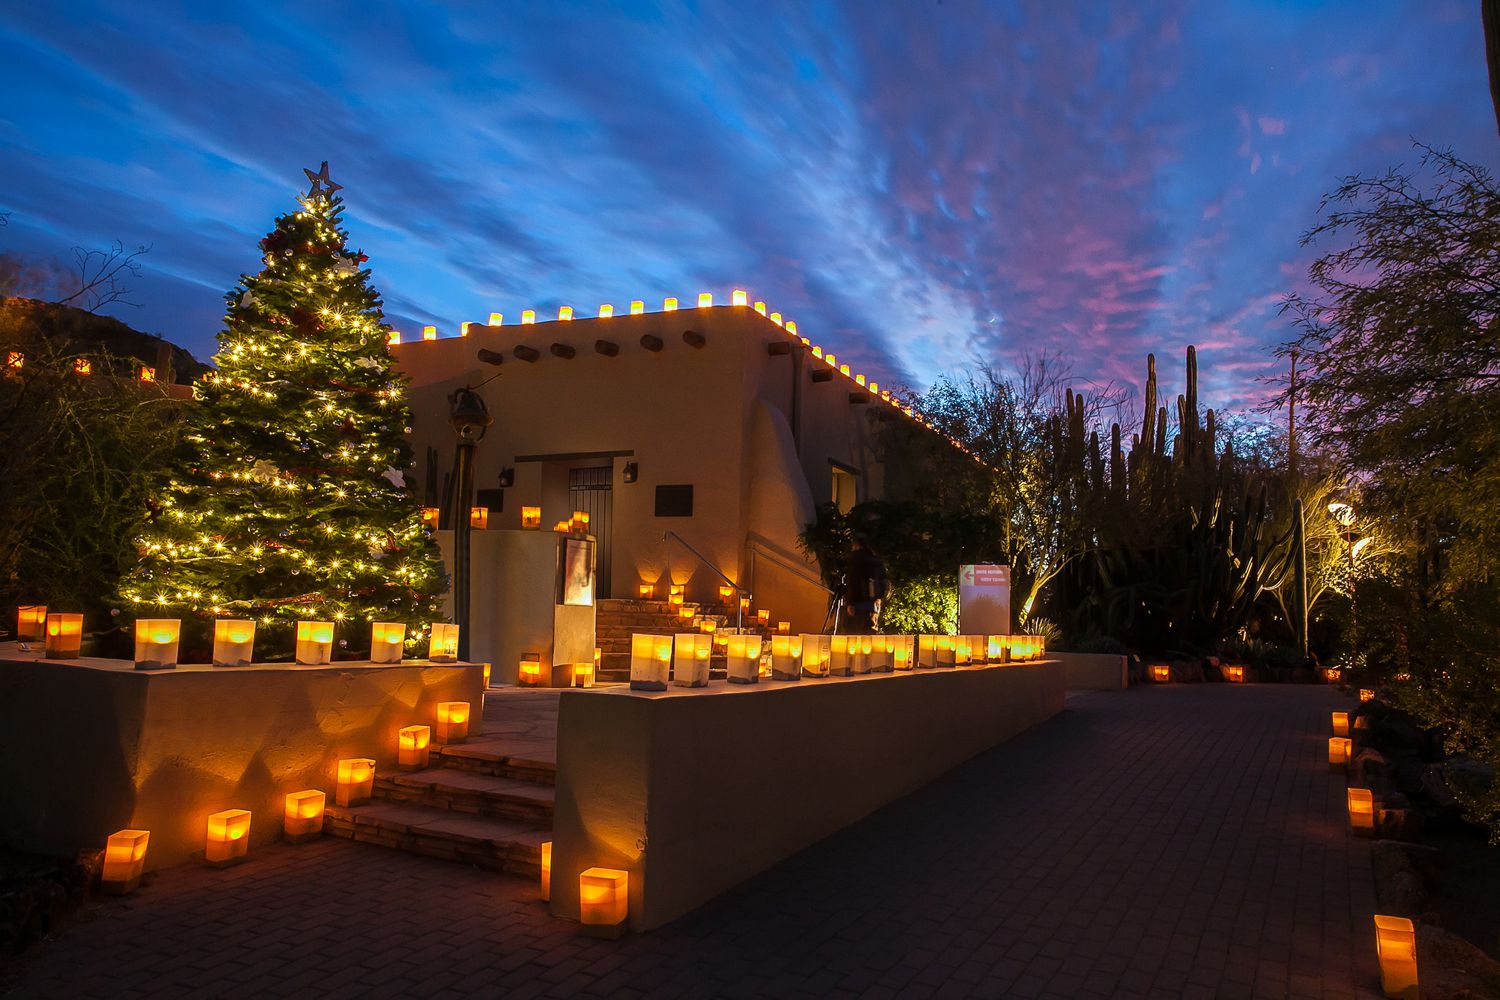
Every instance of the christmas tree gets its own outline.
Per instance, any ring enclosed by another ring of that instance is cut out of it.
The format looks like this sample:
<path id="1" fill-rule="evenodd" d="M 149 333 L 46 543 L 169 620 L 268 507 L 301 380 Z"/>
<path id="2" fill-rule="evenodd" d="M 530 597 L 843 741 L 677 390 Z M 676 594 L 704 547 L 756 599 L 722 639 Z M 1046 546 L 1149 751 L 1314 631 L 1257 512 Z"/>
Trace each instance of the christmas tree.
<path id="1" fill-rule="evenodd" d="M 194 385 L 195 405 L 189 408 L 188 453 L 153 513 L 141 545 L 141 562 L 121 588 L 139 617 L 183 617 L 186 640 L 190 622 L 221 618 L 256 618 L 258 658 L 291 644 L 287 634 L 296 620 L 329 620 L 348 649 L 368 648 L 369 621 L 406 622 L 410 644 L 439 613 L 447 582 L 438 551 L 400 472 L 411 465 L 403 377 L 394 370 L 387 348 L 391 336 L 361 253 L 348 251 L 340 220 L 343 204 L 324 164 L 297 211 L 282 216 L 260 245 L 265 267 L 228 293 L 225 328 L 218 336 L 217 368 Z"/>

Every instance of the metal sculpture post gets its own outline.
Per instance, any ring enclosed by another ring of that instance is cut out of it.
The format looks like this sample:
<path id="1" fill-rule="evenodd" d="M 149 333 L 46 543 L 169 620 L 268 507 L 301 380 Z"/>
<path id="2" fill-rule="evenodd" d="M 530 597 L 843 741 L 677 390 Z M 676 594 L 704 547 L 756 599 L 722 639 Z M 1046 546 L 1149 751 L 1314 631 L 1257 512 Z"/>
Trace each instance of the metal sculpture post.
<path id="1" fill-rule="evenodd" d="M 457 437 L 455 468 L 454 508 L 450 515 L 453 519 L 454 545 L 453 618 L 459 629 L 458 659 L 467 661 L 469 657 L 470 626 L 469 619 L 470 585 L 470 494 L 473 476 L 473 458 L 475 447 L 493 420 L 482 397 L 471 386 L 456 389 L 450 396 L 450 423 Z"/>

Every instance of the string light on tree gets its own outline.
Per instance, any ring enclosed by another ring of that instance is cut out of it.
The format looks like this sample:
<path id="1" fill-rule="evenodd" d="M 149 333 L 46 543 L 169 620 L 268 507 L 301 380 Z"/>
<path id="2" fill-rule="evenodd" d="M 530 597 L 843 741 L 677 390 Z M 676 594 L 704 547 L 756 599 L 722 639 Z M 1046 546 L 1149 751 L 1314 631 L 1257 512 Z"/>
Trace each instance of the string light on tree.
<path id="1" fill-rule="evenodd" d="M 348 249 L 340 221 L 343 205 L 325 162 L 317 173 L 305 169 L 311 188 L 260 243 L 264 268 L 227 293 L 225 327 L 220 333 L 215 372 L 196 383 L 187 438 L 194 451 L 153 505 L 137 568 L 121 588 L 146 617 L 255 618 L 270 645 L 290 649 L 291 628 L 298 619 L 332 620 L 353 644 L 367 638 L 371 621 L 406 623 L 410 634 L 438 617 L 446 583 L 438 551 L 422 525 L 422 512 L 400 473 L 412 464 L 404 431 L 411 418 L 404 401 L 406 381 L 392 366 L 379 295 L 370 283 L 365 254 Z"/>

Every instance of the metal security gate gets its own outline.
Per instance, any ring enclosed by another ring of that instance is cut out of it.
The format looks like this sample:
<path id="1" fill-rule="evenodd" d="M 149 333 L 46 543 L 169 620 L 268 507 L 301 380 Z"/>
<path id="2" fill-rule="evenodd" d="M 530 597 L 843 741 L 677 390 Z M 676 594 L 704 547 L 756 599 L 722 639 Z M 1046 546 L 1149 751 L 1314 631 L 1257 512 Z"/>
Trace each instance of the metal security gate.
<path id="1" fill-rule="evenodd" d="M 595 585 L 596 598 L 610 598 L 611 558 L 612 466 L 569 469 L 569 499 L 572 510 L 589 513 L 589 530 L 596 538 L 597 563 Z"/>

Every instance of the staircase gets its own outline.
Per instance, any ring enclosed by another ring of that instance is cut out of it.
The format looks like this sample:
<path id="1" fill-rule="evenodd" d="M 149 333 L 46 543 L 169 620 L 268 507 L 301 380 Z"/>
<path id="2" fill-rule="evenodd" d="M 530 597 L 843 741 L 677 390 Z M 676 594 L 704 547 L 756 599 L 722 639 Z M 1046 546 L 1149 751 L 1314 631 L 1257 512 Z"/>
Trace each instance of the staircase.
<path id="1" fill-rule="evenodd" d="M 601 651 L 600 665 L 596 679 L 601 682 L 629 682 L 632 634 L 637 633 L 670 635 L 696 629 L 698 619 L 712 619 L 717 629 L 734 628 L 735 610 L 731 605 L 708 605 L 688 604 L 696 613 L 693 622 L 683 619 L 675 606 L 664 600 L 636 599 L 599 599 L 596 611 L 596 644 Z M 725 668 L 725 657 L 716 645 L 710 661 L 711 676 L 722 678 Z M 759 628 L 752 615 L 747 615 L 744 622 L 746 629 L 757 629 L 765 638 L 773 634 L 774 626 Z"/>
<path id="2" fill-rule="evenodd" d="M 555 763 L 534 752 L 529 759 L 525 743 L 518 744 L 514 753 L 506 751 L 506 737 L 484 735 L 469 743 L 432 748 L 429 768 L 411 773 L 394 769 L 377 772 L 371 802 L 354 807 L 326 806 L 325 832 L 340 837 L 527 877 L 539 877 L 542 843 L 551 838 L 555 790 Z"/>

